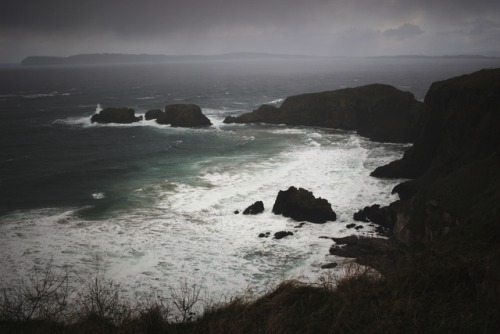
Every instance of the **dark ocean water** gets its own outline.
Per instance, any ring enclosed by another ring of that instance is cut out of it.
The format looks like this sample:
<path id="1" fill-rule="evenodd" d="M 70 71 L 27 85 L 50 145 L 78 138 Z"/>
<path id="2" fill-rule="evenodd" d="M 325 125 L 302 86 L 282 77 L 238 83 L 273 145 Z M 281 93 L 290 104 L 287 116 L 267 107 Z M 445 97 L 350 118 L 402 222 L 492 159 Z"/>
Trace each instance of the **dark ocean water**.
<path id="1" fill-rule="evenodd" d="M 222 120 L 227 116 L 250 111 L 264 103 L 279 105 L 286 96 L 377 83 L 391 84 L 422 99 L 432 82 L 500 64 L 497 59 L 290 59 L 195 62 L 178 62 L 144 65 L 45 67 L 0 66 L 0 257 L 1 277 L 23 276 L 33 265 L 40 265 L 49 259 L 78 271 L 84 270 L 92 258 L 99 257 L 114 277 L 121 277 L 133 290 L 151 284 L 165 286 L 183 276 L 204 281 L 212 291 L 240 290 L 251 284 L 260 287 L 281 274 L 304 275 L 317 271 L 327 252 L 329 242 L 317 240 L 321 234 L 340 235 L 351 232 L 344 229 L 355 210 L 365 205 L 391 202 L 390 189 L 399 181 L 377 180 L 369 177 L 369 172 L 379 165 L 400 157 L 406 146 L 372 143 L 351 133 L 333 130 L 257 125 L 223 125 Z M 286 243 L 257 239 L 259 232 L 293 228 L 293 222 L 269 213 L 276 192 L 291 185 L 302 186 L 329 200 L 339 213 L 340 223 L 306 228 Z M 132 107 L 138 114 L 173 103 L 198 103 L 214 125 L 205 129 L 181 129 L 158 125 L 150 121 L 129 125 L 90 125 L 90 116 L 103 107 Z M 241 210 L 256 200 L 264 200 L 267 210 L 257 222 L 232 214 L 235 209 Z"/>

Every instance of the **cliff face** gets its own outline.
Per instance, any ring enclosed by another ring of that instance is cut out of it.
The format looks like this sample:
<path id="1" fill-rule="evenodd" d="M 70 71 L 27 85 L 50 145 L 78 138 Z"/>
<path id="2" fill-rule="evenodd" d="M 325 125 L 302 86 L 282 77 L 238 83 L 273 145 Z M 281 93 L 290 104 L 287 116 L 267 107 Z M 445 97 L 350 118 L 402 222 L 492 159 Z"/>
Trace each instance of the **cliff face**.
<path id="1" fill-rule="evenodd" d="M 437 82 L 432 84 L 425 98 L 424 109 L 420 122 L 422 129 L 415 141 L 415 145 L 405 153 L 402 159 L 376 169 L 371 175 L 379 177 L 397 177 L 416 178 L 426 173 L 441 174 L 446 174 L 469 162 L 489 156 L 498 146 L 500 139 L 500 69 L 484 70 L 472 74 Z"/>
<path id="2" fill-rule="evenodd" d="M 401 199 L 393 233 L 395 238 L 408 245 L 423 244 L 433 244 L 439 240 L 466 240 L 470 244 L 481 242 L 488 245 L 489 240 L 498 240 L 500 235 L 500 69 L 480 71 L 472 74 L 434 83 L 425 97 L 425 109 L 421 120 L 423 127 L 413 147 L 406 152 L 402 159 L 376 169 L 371 175 L 387 177 L 408 177 L 416 179 L 397 185 L 393 191 L 399 193 Z"/>
<path id="3" fill-rule="evenodd" d="M 411 93 L 401 91 L 391 86 L 378 84 L 318 93 L 311 93 L 288 97 L 279 108 L 267 105 L 263 105 L 253 112 L 236 117 L 227 117 L 223 122 L 228 123 L 259 123 L 316 126 L 348 130 L 357 130 L 358 134 L 376 141 L 393 142 L 411 142 L 416 132 L 415 123 L 418 115 L 422 108 L 422 103 L 417 101 Z"/>

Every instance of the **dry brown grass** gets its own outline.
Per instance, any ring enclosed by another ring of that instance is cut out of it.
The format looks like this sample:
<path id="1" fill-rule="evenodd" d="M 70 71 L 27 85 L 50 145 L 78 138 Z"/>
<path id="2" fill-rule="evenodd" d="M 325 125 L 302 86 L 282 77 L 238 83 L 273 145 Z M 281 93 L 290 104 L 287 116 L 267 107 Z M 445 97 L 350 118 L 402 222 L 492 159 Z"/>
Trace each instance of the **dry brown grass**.
<path id="1" fill-rule="evenodd" d="M 86 289 L 96 296 L 96 287 L 111 288 L 108 292 L 101 291 L 102 301 L 117 306 L 120 317 L 111 318 L 108 314 L 91 311 L 76 314 L 70 323 L 41 318 L 28 320 L 10 319 L 3 314 L 0 329 L 1 333 L 182 333 L 374 333 L 497 333 L 500 323 L 500 247 L 494 248 L 490 246 L 472 253 L 468 250 L 455 249 L 453 253 L 435 250 L 409 256 L 400 262 L 394 270 L 383 277 L 372 269 L 352 263 L 344 264 L 343 275 L 325 274 L 318 282 L 306 284 L 295 280 L 286 280 L 260 297 L 250 297 L 246 295 L 216 304 L 210 303 L 203 306 L 204 313 L 197 318 L 190 319 L 190 306 L 202 301 L 199 287 L 183 283 L 174 297 L 180 304 L 176 306 L 171 299 L 161 297 L 153 290 L 150 295 L 138 299 L 134 305 L 116 302 L 114 285 L 105 280 L 91 282 L 92 289 Z M 185 316 L 175 320 L 175 313 Z"/>

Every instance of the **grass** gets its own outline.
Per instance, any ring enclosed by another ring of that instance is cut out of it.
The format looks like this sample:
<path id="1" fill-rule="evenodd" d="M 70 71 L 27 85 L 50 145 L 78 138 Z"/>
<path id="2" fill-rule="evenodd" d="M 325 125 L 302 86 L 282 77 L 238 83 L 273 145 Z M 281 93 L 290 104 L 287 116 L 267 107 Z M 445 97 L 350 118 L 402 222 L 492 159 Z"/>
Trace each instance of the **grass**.
<path id="1" fill-rule="evenodd" d="M 0 332 L 7 333 L 225 333 L 497 333 L 500 323 L 500 246 L 477 249 L 474 253 L 467 251 L 450 252 L 444 248 L 406 256 L 394 270 L 383 277 L 367 267 L 352 266 L 340 277 L 325 274 L 322 279 L 313 284 L 306 284 L 291 280 L 285 281 L 264 295 L 256 298 L 249 298 L 245 295 L 220 304 L 204 305 L 204 313 L 189 317 L 192 306 L 203 302 L 197 286 L 181 283 L 175 293 L 175 301 L 162 298 L 153 293 L 146 298 L 136 300 L 134 305 L 121 299 L 118 286 L 99 276 L 82 292 L 86 306 L 64 312 L 64 317 L 46 317 L 42 315 L 28 319 L 17 318 L 1 313 Z M 91 307 L 99 297 L 104 305 L 100 305 L 106 312 Z M 97 286 L 104 290 L 96 291 Z M 176 318 L 174 313 L 182 316 Z"/>

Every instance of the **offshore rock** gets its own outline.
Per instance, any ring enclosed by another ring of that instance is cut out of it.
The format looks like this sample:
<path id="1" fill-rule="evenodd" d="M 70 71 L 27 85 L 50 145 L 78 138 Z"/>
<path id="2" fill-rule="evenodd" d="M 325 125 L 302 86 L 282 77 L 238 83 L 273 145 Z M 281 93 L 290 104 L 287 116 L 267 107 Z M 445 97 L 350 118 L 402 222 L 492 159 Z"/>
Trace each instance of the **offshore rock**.
<path id="1" fill-rule="evenodd" d="M 411 93 L 401 91 L 392 86 L 379 84 L 373 84 L 364 86 L 317 93 L 311 93 L 287 97 L 279 108 L 269 105 L 263 105 L 253 112 L 234 117 L 230 116 L 225 119 L 223 123 L 262 123 L 296 125 L 315 126 L 348 130 L 356 130 L 361 135 L 375 141 L 388 142 L 412 142 L 417 132 L 417 118 L 423 108 L 423 104 L 415 99 Z"/>
<path id="2" fill-rule="evenodd" d="M 91 118 L 91 123 L 102 123 L 106 124 L 108 123 L 129 124 L 135 122 L 141 121 L 143 119 L 142 116 L 135 116 L 135 112 L 134 109 L 128 108 L 106 108 L 102 110 L 97 114 L 94 114 Z"/>
<path id="3" fill-rule="evenodd" d="M 148 120 L 155 120 L 164 116 L 164 112 L 160 109 L 151 109 L 153 110 L 148 110 L 145 114 L 145 119 Z"/>
<path id="4" fill-rule="evenodd" d="M 192 104 L 172 104 L 166 106 L 164 114 L 156 120 L 158 124 L 169 124 L 173 127 L 198 127 L 209 126 L 212 124 L 208 118 L 202 113 L 201 109 L 198 105 Z"/>
<path id="5" fill-rule="evenodd" d="M 279 191 L 273 207 L 273 213 L 289 217 L 297 221 L 306 221 L 321 224 L 330 221 L 336 221 L 336 214 L 332 209 L 330 203 L 325 199 L 314 197 L 313 193 L 302 188 L 298 189 L 292 186 L 287 191 Z"/>
<path id="6" fill-rule="evenodd" d="M 264 206 L 262 201 L 257 201 L 248 207 L 243 211 L 243 215 L 254 215 L 262 213 L 264 210 Z"/>
<path id="7" fill-rule="evenodd" d="M 288 231 L 279 231 L 274 234 L 274 238 L 278 240 L 284 238 L 288 236 L 292 236 L 293 234 L 292 232 Z"/>

